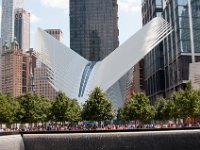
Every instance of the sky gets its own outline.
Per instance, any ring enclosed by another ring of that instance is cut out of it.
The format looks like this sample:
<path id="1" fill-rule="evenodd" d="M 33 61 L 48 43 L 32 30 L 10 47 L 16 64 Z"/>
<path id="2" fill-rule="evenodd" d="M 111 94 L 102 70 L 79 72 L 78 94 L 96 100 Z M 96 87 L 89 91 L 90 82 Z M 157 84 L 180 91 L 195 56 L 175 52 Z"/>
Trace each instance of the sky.
<path id="1" fill-rule="evenodd" d="M 69 47 L 70 41 L 70 37 L 69 32 L 70 34 L 69 19 L 69 0 L 24 0 L 24 8 L 30 12 L 31 14 L 31 47 L 34 47 L 34 42 L 35 37 L 34 36 L 37 28 L 39 27 L 43 29 L 49 29 L 53 28 L 60 29 L 63 31 L 64 39 L 63 43 Z M 141 15 L 141 0 L 118 0 L 119 9 L 118 17 L 119 15 L 118 27 L 119 25 L 119 38 L 120 44 L 121 44 L 129 38 L 137 31 L 141 28 L 142 24 Z M 0 5 L 2 2 L 2 0 L 0 0 Z M 1 13 L 1 8 L 0 11 Z"/>

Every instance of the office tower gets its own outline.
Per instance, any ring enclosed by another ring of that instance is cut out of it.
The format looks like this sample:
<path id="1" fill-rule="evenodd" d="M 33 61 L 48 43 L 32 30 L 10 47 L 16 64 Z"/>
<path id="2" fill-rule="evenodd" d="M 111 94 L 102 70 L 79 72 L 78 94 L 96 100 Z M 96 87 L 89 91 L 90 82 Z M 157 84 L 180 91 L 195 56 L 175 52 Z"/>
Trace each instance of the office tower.
<path id="1" fill-rule="evenodd" d="M 6 41 L 8 43 L 6 44 L 11 44 L 12 40 L 13 42 L 14 36 L 14 12 L 15 8 L 20 7 L 24 6 L 23 5 L 23 0 L 2 0 L 2 6 L 1 23 L 1 44 L 2 42 L 0 49 L 0 56 L 2 53 L 2 46 L 3 46 Z M 0 88 L 2 84 L 1 81 L 2 77 L 1 76 L 1 71 L 0 74 Z M 1 64 L 0 66 L 1 68 Z"/>
<path id="2" fill-rule="evenodd" d="M 109 54 L 118 47 L 119 43 L 118 37 L 119 33 L 118 28 L 118 7 L 117 0 L 70 0 L 70 48 L 85 58 L 91 61 L 96 61 L 101 60 Z"/>
<path id="3" fill-rule="evenodd" d="M 133 73 L 132 84 L 131 86 L 132 90 L 130 92 L 132 93 L 130 94 L 135 93 L 144 92 L 144 59 L 143 59 L 140 61 L 135 65 L 134 66 Z"/>
<path id="4" fill-rule="evenodd" d="M 52 36 L 59 41 L 63 42 L 63 33 L 61 29 L 46 29 L 44 30 Z"/>
<path id="5" fill-rule="evenodd" d="M 149 52 L 144 58 L 144 66 L 139 68 L 138 72 L 144 69 L 144 82 L 146 94 L 149 98 L 152 103 L 157 99 L 159 99 L 159 97 L 164 97 L 165 95 L 165 89 L 164 91 L 165 85 L 164 72 L 163 51 L 163 47 L 161 42 L 160 44 Z M 163 9 L 163 5 L 162 0 L 143 0 L 142 5 L 142 21 L 143 25 L 145 25 L 154 18 L 157 17 L 161 17 L 162 15 Z"/>
<path id="6" fill-rule="evenodd" d="M 42 62 L 39 62 L 37 68 L 34 69 L 35 76 L 34 77 L 34 83 L 35 87 L 34 89 L 36 94 L 45 96 L 49 98 L 50 99 L 54 99 L 56 96 L 58 91 L 55 89 L 57 89 L 52 81 L 54 77 L 54 73 L 50 66 L 46 65 Z M 59 29 L 45 29 L 47 30 L 43 30 L 57 40 L 61 42 L 63 41 L 63 32 Z M 59 51 L 58 53 L 60 53 Z M 46 59 L 45 57 L 44 59 Z"/>
<path id="7" fill-rule="evenodd" d="M 20 50 L 17 41 L 13 41 L 10 48 L 9 49 L 9 44 L 5 43 L 3 46 L 3 49 L 1 57 L 1 62 L 2 66 L 1 70 L 2 76 L 2 93 L 5 94 L 10 94 L 14 96 L 17 96 L 22 95 L 22 66 L 23 56 L 21 48 Z"/>
<path id="8" fill-rule="evenodd" d="M 55 86 L 52 80 L 53 80 L 53 72 L 49 67 L 42 63 L 41 62 L 40 66 L 37 66 L 34 70 L 35 75 L 34 76 L 34 83 L 35 87 L 34 88 L 34 92 L 38 95 L 47 97 L 52 100 L 53 99 L 57 96 L 57 92 L 59 92 L 55 90 L 57 89 Z"/>
<path id="9" fill-rule="evenodd" d="M 25 93 L 30 92 L 30 82 L 31 72 L 30 70 L 32 65 L 35 68 L 36 64 L 36 59 L 34 56 L 27 53 L 23 53 L 23 50 L 19 48 L 19 45 L 15 38 L 10 47 L 8 43 L 6 43 L 3 45 L 3 49 L 1 57 L 1 61 L 2 67 L 1 65 L 2 79 L 2 93 L 5 94 L 10 94 L 14 96 L 19 96 Z M 32 64 L 31 66 L 30 64 L 31 62 Z"/>
<path id="10" fill-rule="evenodd" d="M 2 43 L 2 38 L 0 38 L 0 63 L 1 61 L 2 48 L 3 44 Z M 2 89 L 2 85 L 1 74 L 1 63 L 0 65 L 0 91 Z"/>
<path id="11" fill-rule="evenodd" d="M 174 31 L 164 42 L 163 46 L 164 50 L 164 56 L 165 78 L 165 88 L 167 99 L 171 94 L 174 90 L 185 88 L 187 82 L 189 78 L 189 64 L 192 63 L 199 62 L 200 60 L 200 14 L 200 0 L 179 0 L 175 1 L 171 0 L 167 1 L 165 0 L 164 7 L 163 17 L 174 26 Z"/>
<path id="12" fill-rule="evenodd" d="M 21 0 L 2 0 L 2 14 L 1 18 L 2 16 L 1 23 L 1 33 L 2 43 L 5 43 L 6 40 L 9 45 L 13 40 L 14 38 L 14 12 L 15 8 L 19 7 L 19 6 L 23 5 L 23 1 Z"/>
<path id="13" fill-rule="evenodd" d="M 177 1 L 169 0 L 158 1 L 148 0 L 144 0 L 142 9 L 143 15 L 143 23 L 146 23 L 146 21 L 151 20 L 154 16 L 156 14 L 160 15 L 172 25 L 174 29 L 173 33 L 166 38 L 160 46 L 160 50 L 153 49 L 146 57 L 145 64 L 145 82 L 147 95 L 154 101 L 161 96 L 156 88 L 160 83 L 161 89 L 162 94 L 164 88 L 164 94 L 163 94 L 166 98 L 170 98 L 171 94 L 175 91 L 185 88 L 187 83 L 189 79 L 189 64 L 191 63 L 200 62 L 200 35 L 200 0 L 175 0 Z M 163 76 L 163 72 L 157 75 L 153 75 L 156 70 L 158 65 L 159 70 L 163 70 L 164 65 L 164 78 Z M 156 2 L 159 2 L 163 8 L 156 9 L 157 7 L 155 7 Z M 156 12 L 152 12 L 153 9 Z M 150 67 L 155 65 L 156 67 Z M 152 78 L 148 78 L 152 75 Z"/>
<path id="14" fill-rule="evenodd" d="M 54 99 L 56 96 L 58 91 L 56 91 L 57 88 L 55 86 L 52 80 L 53 80 L 54 74 L 53 70 L 49 66 L 44 64 L 43 62 L 39 62 L 37 68 L 34 69 L 34 74 L 35 72 L 34 79 L 34 91 L 36 94 L 45 96 L 49 98 L 50 99 Z M 45 32 L 46 32 L 52 36 L 54 38 L 61 42 L 63 41 L 63 32 L 59 29 L 46 29 Z M 59 51 L 58 53 L 60 53 Z M 46 59 L 45 57 L 44 59 Z"/>
<path id="15" fill-rule="evenodd" d="M 15 14 L 14 35 L 16 38 L 19 44 L 19 48 L 23 50 L 24 51 L 28 51 L 30 47 L 30 13 L 25 10 L 22 8 L 19 8 L 15 9 Z"/>

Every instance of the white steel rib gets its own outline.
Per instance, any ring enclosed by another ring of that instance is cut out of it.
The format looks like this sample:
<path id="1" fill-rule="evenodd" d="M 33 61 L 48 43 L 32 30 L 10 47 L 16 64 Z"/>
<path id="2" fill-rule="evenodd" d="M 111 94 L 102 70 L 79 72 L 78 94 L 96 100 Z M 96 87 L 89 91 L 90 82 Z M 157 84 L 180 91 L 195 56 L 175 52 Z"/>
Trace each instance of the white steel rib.
<path id="1" fill-rule="evenodd" d="M 95 71 L 95 75 L 92 81 L 91 80 L 92 84 L 91 88 L 92 90 L 95 86 L 99 86 L 105 90 L 105 91 L 124 75 L 126 73 L 139 61 L 149 52 L 157 45 L 166 37 L 172 32 L 172 28 L 170 24 L 163 19 L 158 17 L 157 17 L 147 24 L 123 44 L 114 51 L 103 60 L 96 69 Z"/>

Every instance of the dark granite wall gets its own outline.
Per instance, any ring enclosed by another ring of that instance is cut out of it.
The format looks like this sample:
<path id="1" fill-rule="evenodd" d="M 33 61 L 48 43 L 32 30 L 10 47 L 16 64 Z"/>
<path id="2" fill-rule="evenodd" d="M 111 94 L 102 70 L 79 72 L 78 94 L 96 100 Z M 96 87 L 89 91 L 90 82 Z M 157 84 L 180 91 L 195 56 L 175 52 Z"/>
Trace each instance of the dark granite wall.
<path id="1" fill-rule="evenodd" d="M 122 132 L 118 133 L 89 133 L 81 134 L 83 133 L 69 134 L 38 134 L 36 135 L 26 134 L 23 136 L 26 150 L 192 150 L 200 150 L 200 130 L 193 130 L 191 131 L 170 131 L 138 132 L 133 133 L 133 132 L 126 133 Z"/>
<path id="2" fill-rule="evenodd" d="M 145 131 L 123 132 L 107 132 L 103 133 L 103 132 L 96 133 L 92 131 L 90 131 L 94 133 L 55 133 L 47 132 L 40 135 L 40 132 L 26 133 L 22 134 L 22 138 L 19 133 L 19 135 L 4 135 L 0 134 L 0 150 L 200 150 L 200 130 L 196 129 L 197 130 L 190 130 L 158 131 Z"/>

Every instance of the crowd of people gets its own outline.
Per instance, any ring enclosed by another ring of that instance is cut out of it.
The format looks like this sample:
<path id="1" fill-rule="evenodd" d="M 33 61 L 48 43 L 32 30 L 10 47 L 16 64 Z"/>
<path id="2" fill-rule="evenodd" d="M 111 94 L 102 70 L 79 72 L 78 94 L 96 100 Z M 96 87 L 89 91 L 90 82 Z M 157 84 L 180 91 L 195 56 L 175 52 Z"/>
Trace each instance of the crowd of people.
<path id="1" fill-rule="evenodd" d="M 200 127 L 200 125 L 198 121 L 196 124 L 180 123 L 177 124 L 170 122 L 166 123 L 158 123 L 152 124 L 154 123 L 146 124 L 136 124 L 132 123 L 128 124 L 113 124 L 99 125 L 96 123 L 91 123 L 73 124 L 64 124 L 50 123 L 43 125 L 32 126 L 26 125 L 19 127 L 9 127 L 11 128 L 1 126 L 0 131 L 1 132 L 10 132 L 17 131 L 15 132 L 22 131 L 79 131 L 98 130 L 121 130 L 138 129 L 142 129 L 163 128 L 174 128 L 193 127 Z"/>

